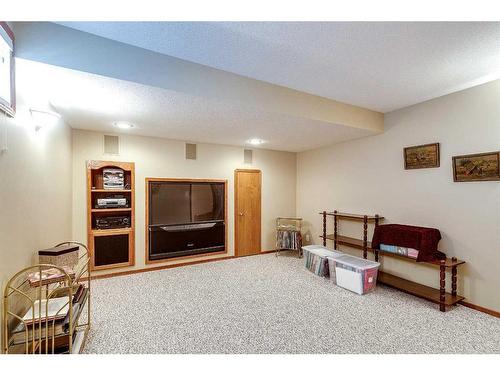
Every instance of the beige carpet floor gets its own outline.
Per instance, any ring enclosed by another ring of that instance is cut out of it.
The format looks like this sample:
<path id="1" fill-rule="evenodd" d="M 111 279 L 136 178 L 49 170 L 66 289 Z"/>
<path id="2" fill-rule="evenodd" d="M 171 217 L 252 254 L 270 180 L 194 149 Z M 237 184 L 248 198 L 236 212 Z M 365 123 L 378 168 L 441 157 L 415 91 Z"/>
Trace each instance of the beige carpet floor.
<path id="1" fill-rule="evenodd" d="M 302 259 L 285 255 L 278 257 L 267 254 L 99 280 L 93 282 L 92 327 L 85 353 L 500 353 L 500 319 L 460 306 L 441 314 L 436 305 L 386 287 L 377 287 L 374 292 L 361 296 L 333 285 L 328 280 L 316 276 L 304 268 Z"/>

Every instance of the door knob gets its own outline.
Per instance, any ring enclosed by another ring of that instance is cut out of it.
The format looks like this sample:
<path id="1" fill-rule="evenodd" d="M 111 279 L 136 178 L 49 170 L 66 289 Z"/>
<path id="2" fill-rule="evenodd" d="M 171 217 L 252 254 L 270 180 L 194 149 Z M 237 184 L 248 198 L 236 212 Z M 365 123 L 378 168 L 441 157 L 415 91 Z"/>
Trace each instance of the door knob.
<path id="1" fill-rule="evenodd" d="M 241 212 L 240 211 L 239 216 L 244 216 L 244 214 L 245 213 Z"/>

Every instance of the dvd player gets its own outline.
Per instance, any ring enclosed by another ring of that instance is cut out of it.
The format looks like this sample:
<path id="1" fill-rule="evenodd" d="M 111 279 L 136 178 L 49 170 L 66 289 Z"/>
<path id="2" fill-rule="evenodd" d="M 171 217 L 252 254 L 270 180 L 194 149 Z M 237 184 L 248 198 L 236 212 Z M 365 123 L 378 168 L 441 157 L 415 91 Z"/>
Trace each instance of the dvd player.
<path id="1" fill-rule="evenodd" d="M 98 198 L 97 201 L 96 208 L 124 208 L 128 207 L 128 203 L 126 198 L 122 197 L 114 197 L 112 198 Z"/>

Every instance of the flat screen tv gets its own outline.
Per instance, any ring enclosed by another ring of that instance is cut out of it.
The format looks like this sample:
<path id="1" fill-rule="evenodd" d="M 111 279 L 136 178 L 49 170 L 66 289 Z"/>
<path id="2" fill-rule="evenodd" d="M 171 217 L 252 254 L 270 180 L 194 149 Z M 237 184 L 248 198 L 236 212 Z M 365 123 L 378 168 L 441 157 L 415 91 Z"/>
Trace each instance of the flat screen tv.
<path id="1" fill-rule="evenodd" d="M 157 181 L 149 183 L 149 225 L 169 225 L 199 223 L 203 222 L 224 221 L 225 206 L 225 184 L 222 182 L 194 182 Z"/>

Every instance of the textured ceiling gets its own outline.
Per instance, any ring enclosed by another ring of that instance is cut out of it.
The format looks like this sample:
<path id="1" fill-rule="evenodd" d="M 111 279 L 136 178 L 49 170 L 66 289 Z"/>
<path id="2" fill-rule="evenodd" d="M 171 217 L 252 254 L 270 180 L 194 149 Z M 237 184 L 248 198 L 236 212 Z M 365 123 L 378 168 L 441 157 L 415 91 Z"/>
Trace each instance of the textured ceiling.
<path id="1" fill-rule="evenodd" d="M 18 88 L 30 103 L 50 103 L 54 110 L 61 114 L 65 121 L 74 128 L 108 132 L 115 132 L 207 143 L 212 143 L 243 146 L 248 139 L 258 137 L 267 141 L 260 148 L 297 152 L 374 134 L 370 131 L 292 116 L 256 110 L 245 105 L 225 101 L 206 98 L 72 70 L 21 59 L 16 60 Z M 113 122 L 121 120 L 129 121 L 136 125 L 134 129 L 121 131 L 113 126 Z"/>
<path id="2" fill-rule="evenodd" d="M 495 79 L 500 78 L 500 22 L 456 23 L 448 22 L 428 23 L 406 22 L 249 22 L 220 23 L 216 22 L 67 22 L 60 24 L 118 41 L 249 77 L 383 112 L 387 112 Z"/>

